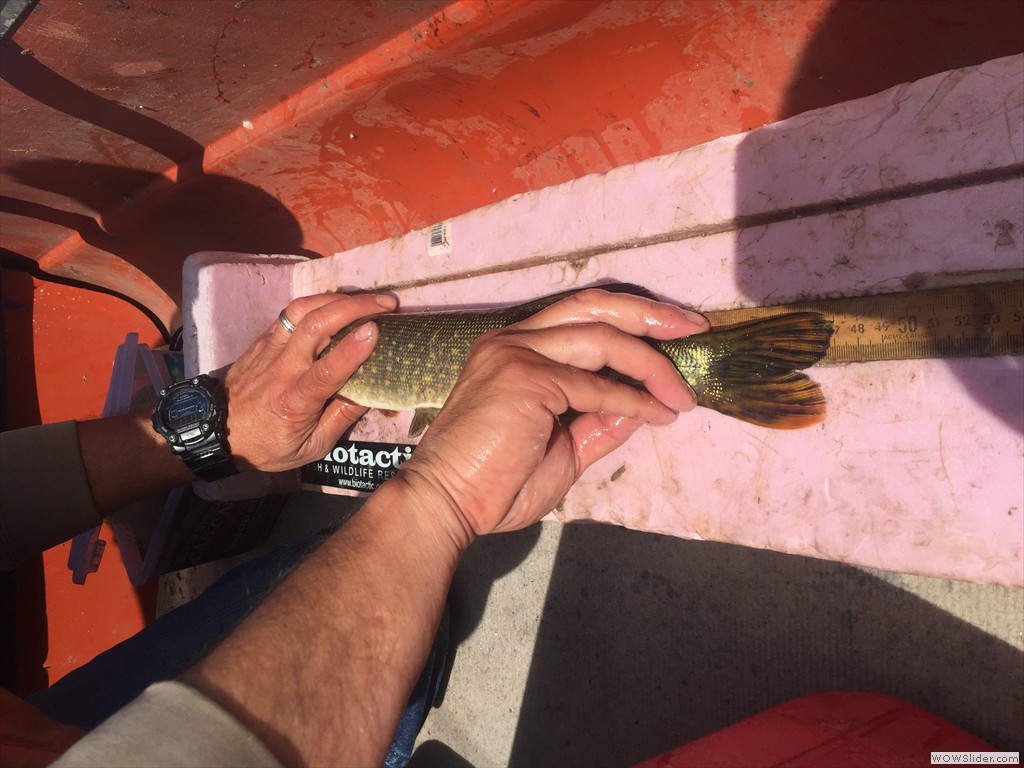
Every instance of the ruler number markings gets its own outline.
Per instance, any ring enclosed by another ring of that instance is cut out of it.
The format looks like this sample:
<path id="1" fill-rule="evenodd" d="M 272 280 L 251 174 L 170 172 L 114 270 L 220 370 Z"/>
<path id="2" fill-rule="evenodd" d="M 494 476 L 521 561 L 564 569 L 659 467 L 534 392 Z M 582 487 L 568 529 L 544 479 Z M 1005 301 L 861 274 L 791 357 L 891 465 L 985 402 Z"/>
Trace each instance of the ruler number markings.
<path id="1" fill-rule="evenodd" d="M 1024 353 L 1024 281 L 1018 281 L 937 288 L 901 293 L 835 299 L 707 313 L 713 325 L 730 325 L 751 319 L 795 311 L 818 311 L 830 318 L 837 329 L 824 363 L 945 357 L 978 356 Z"/>

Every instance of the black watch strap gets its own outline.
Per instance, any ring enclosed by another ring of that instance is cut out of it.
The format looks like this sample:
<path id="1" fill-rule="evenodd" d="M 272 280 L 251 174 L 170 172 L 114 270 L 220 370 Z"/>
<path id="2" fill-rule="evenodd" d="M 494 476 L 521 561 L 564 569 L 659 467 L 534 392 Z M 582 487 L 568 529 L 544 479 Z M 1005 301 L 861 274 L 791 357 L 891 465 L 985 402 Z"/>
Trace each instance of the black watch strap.
<path id="1" fill-rule="evenodd" d="M 230 454 L 224 441 L 220 440 L 216 448 L 207 453 L 196 455 L 182 455 L 183 461 L 195 475 L 208 482 L 222 479 L 236 473 Z"/>

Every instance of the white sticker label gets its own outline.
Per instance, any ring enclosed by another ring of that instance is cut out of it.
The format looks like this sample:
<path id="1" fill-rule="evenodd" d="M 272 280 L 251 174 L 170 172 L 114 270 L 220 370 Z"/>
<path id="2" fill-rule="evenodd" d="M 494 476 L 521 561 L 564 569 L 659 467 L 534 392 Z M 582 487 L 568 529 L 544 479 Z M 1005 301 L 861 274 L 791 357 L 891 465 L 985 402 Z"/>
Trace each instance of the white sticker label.
<path id="1" fill-rule="evenodd" d="M 428 231 L 428 256 L 434 257 L 446 254 L 452 250 L 451 239 L 451 220 L 446 220 L 432 225 Z"/>

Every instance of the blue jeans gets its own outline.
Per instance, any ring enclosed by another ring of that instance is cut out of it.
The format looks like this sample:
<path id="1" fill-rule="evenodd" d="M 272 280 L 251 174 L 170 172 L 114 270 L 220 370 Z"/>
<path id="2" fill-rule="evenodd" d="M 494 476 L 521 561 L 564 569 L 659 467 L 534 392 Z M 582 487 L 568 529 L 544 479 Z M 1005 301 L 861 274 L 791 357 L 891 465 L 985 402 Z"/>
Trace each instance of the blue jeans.
<path id="1" fill-rule="evenodd" d="M 142 693 L 150 684 L 175 678 L 210 652 L 311 552 L 328 536 L 328 532 L 287 544 L 232 569 L 194 600 L 166 614 L 138 633 L 65 676 L 52 686 L 29 697 L 30 702 L 53 720 L 91 730 Z M 446 604 L 432 650 L 400 723 L 385 763 L 390 768 L 405 765 L 411 755 L 414 743 L 442 682 L 448 651 L 448 608 Z"/>

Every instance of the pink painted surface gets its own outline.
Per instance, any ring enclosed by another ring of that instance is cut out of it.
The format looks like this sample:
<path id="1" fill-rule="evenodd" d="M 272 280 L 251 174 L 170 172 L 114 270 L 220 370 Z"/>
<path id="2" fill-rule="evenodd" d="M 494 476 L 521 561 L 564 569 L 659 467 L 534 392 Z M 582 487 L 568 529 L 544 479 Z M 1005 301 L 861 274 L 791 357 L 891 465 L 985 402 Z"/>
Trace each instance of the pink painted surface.
<path id="1" fill-rule="evenodd" d="M 392 288 L 407 308 L 511 303 L 575 286 L 618 280 L 642 283 L 668 299 L 708 309 L 819 296 L 885 292 L 942 281 L 946 273 L 989 273 L 1023 268 L 1024 57 L 1016 56 L 945 74 L 677 153 L 515 197 L 449 221 L 449 252 L 430 255 L 426 230 L 318 260 L 259 264 L 253 256 L 210 254 L 194 257 L 186 266 L 186 328 L 191 329 L 191 370 L 212 370 L 231 361 L 274 318 L 289 296 L 346 288 Z M 815 369 L 829 399 L 829 418 L 818 428 L 793 432 L 762 430 L 701 409 L 665 429 L 643 431 L 623 450 L 595 466 L 569 495 L 558 515 L 561 520 L 589 519 L 685 537 L 725 541 L 900 571 L 1007 584 L 1024 584 L 1024 389 L 1021 357 L 861 364 Z M 357 426 L 354 439 L 406 441 L 407 416 L 372 414 Z"/>

